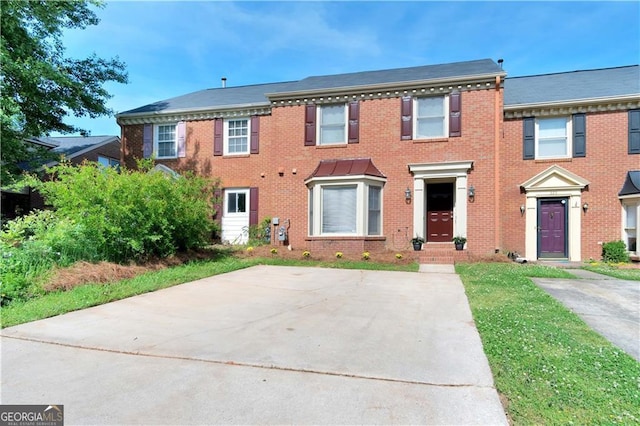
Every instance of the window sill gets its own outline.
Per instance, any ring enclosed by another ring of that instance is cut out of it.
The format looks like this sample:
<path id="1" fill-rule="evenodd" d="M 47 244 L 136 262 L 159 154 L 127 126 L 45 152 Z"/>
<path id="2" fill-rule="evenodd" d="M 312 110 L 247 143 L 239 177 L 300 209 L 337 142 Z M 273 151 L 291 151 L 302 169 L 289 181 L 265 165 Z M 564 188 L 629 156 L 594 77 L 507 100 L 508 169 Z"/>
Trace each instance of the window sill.
<path id="1" fill-rule="evenodd" d="M 243 158 L 249 158 L 251 154 L 247 153 L 246 154 L 242 153 L 244 154 L 223 154 L 223 159 Z"/>
<path id="2" fill-rule="evenodd" d="M 324 149 L 341 148 L 345 148 L 349 145 L 346 143 L 342 143 L 344 144 L 339 144 L 321 145 L 316 145 L 316 148 L 319 149 Z"/>
<path id="3" fill-rule="evenodd" d="M 567 162 L 572 162 L 574 158 L 546 158 L 544 159 L 534 159 L 535 163 L 541 163 L 539 164 L 548 163 Z"/>
<path id="4" fill-rule="evenodd" d="M 413 139 L 412 142 L 416 144 L 421 143 L 436 143 L 449 142 L 449 138 L 445 137 L 443 138 L 439 138 L 419 139 Z"/>
<path id="5" fill-rule="evenodd" d="M 383 236 L 336 236 L 324 235 L 322 236 L 309 236 L 305 238 L 305 241 L 321 241 L 325 240 L 340 241 L 385 241 L 387 237 Z"/>

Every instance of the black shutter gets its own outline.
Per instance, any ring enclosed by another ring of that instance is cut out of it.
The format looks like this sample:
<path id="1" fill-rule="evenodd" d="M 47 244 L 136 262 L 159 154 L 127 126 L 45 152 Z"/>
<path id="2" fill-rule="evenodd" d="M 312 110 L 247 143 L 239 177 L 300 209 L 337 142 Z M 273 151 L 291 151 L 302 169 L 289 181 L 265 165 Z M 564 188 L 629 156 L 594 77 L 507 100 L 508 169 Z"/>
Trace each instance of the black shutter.
<path id="1" fill-rule="evenodd" d="M 460 92 L 452 92 L 449 97 L 449 137 L 461 137 L 461 97 Z"/>
<path id="2" fill-rule="evenodd" d="M 584 113 L 574 114 L 572 118 L 573 138 L 573 157 L 586 157 L 586 117 Z"/>
<path id="3" fill-rule="evenodd" d="M 629 139 L 628 142 L 628 154 L 640 154 L 640 110 L 630 110 L 628 113 Z"/>
<path id="4" fill-rule="evenodd" d="M 535 118 L 531 117 L 532 118 L 523 118 L 523 159 L 535 159 Z"/>
<path id="5" fill-rule="evenodd" d="M 359 101 L 353 101 L 348 104 L 349 117 L 348 118 L 348 144 L 355 144 L 359 143 Z"/>
<path id="6" fill-rule="evenodd" d="M 153 151 L 153 125 L 149 124 L 145 124 L 143 128 L 143 158 L 151 158 Z"/>
<path id="7" fill-rule="evenodd" d="M 214 121 L 214 156 L 223 156 L 223 132 L 224 127 L 222 118 L 216 118 Z"/>
<path id="8" fill-rule="evenodd" d="M 316 146 L 316 105 L 311 104 L 305 106 L 305 135 L 304 146 Z"/>
<path id="9" fill-rule="evenodd" d="M 250 126 L 251 126 L 250 149 L 250 154 L 259 154 L 259 127 L 260 121 L 259 116 L 252 116 Z"/>
<path id="10" fill-rule="evenodd" d="M 250 198 L 249 202 L 250 206 L 249 219 L 249 225 L 258 225 L 258 207 L 259 199 L 258 195 L 259 193 L 257 187 L 250 187 Z"/>
<path id="11" fill-rule="evenodd" d="M 412 115 L 412 98 L 409 96 L 405 96 L 401 98 L 401 140 L 411 140 L 413 136 L 412 135 L 413 126 Z"/>

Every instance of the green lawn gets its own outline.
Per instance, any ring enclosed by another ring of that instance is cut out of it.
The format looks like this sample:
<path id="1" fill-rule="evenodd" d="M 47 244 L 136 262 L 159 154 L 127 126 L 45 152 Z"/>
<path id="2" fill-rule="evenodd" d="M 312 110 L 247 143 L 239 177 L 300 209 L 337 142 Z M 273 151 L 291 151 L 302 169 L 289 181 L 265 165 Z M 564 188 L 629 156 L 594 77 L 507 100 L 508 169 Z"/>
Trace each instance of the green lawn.
<path id="1" fill-rule="evenodd" d="M 630 269 L 620 268 L 613 266 L 608 265 L 605 263 L 599 263 L 595 264 L 588 264 L 583 267 L 585 269 L 594 272 L 614 277 L 619 279 L 626 280 L 640 281 L 640 268 L 634 268 Z"/>
<path id="2" fill-rule="evenodd" d="M 460 264 L 455 268 L 462 278 L 477 327 L 494 376 L 497 389 L 508 400 L 507 411 L 514 424 L 640 424 L 640 364 L 593 331 L 579 318 L 534 284 L 528 277 L 568 277 L 567 271 L 541 266 L 510 264 Z"/>

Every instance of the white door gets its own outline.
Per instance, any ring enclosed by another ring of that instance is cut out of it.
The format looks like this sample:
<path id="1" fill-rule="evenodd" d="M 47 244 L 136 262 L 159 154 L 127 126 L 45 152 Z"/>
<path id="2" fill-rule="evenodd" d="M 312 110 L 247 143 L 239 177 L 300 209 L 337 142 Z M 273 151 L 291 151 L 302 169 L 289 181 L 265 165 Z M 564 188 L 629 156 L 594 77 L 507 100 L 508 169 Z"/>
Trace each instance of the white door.
<path id="1" fill-rule="evenodd" d="M 249 204 L 250 200 L 249 193 L 249 188 L 243 189 L 225 189 L 224 194 L 224 206 L 222 220 L 222 241 L 231 244 L 245 244 L 248 240 L 249 216 L 250 208 Z"/>

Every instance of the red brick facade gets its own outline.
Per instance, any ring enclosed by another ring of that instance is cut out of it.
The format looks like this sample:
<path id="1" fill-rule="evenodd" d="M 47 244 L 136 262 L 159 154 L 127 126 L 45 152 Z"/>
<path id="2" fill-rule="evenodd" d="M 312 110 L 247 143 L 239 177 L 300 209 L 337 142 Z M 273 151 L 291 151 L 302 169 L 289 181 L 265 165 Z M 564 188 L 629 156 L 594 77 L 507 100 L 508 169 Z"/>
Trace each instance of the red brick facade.
<path id="1" fill-rule="evenodd" d="M 397 250 L 409 248 L 411 238 L 427 228 L 425 192 L 428 183 L 452 182 L 454 186 L 453 233 L 467 236 L 466 250 L 471 254 L 486 255 L 497 251 L 525 253 L 534 261 L 535 217 L 524 213 L 526 194 L 521 185 L 556 164 L 582 182 L 589 182 L 570 198 L 573 215 L 569 226 L 579 225 L 579 236 L 570 240 L 569 257 L 573 260 L 601 257 L 601 243 L 621 239 L 621 205 L 617 195 L 628 170 L 640 169 L 640 156 L 628 153 L 628 114 L 624 107 L 582 109 L 586 114 L 586 157 L 546 160 L 523 160 L 523 114 L 505 113 L 502 75 L 498 73 L 479 82 L 434 85 L 443 95 L 460 91 L 461 109 L 461 136 L 437 139 L 403 140 L 401 136 L 401 97 L 408 95 L 418 96 L 425 92 L 398 89 L 394 92 L 348 93 L 345 102 L 359 99 L 359 143 L 325 146 L 305 146 L 305 106 L 315 101 L 321 105 L 323 100 L 297 95 L 283 101 L 279 99 L 260 112 L 259 153 L 239 156 L 214 156 L 214 117 L 226 116 L 222 110 L 202 119 L 174 116 L 186 122 L 186 154 L 185 158 L 157 161 L 177 171 L 193 170 L 200 174 L 221 179 L 223 188 L 259 188 L 258 220 L 275 216 L 288 223 L 288 243 L 298 250 L 357 252 L 382 249 Z M 309 189 L 305 182 L 322 160 L 351 159 L 369 158 L 386 179 L 382 193 L 382 236 L 341 237 L 311 236 L 309 229 Z M 134 167 L 136 158 L 143 157 L 143 127 L 146 119 L 135 116 L 135 120 L 122 122 L 122 161 L 129 167 Z M 149 115 L 149 123 L 172 122 Z M 449 172 L 447 166 L 470 167 Z M 409 203 L 405 198 L 407 187 L 413 196 Z M 476 190 L 473 197 L 468 196 L 471 186 Z M 588 204 L 588 211 L 582 211 L 583 202 Z M 545 116 L 559 112 L 538 112 Z"/>

